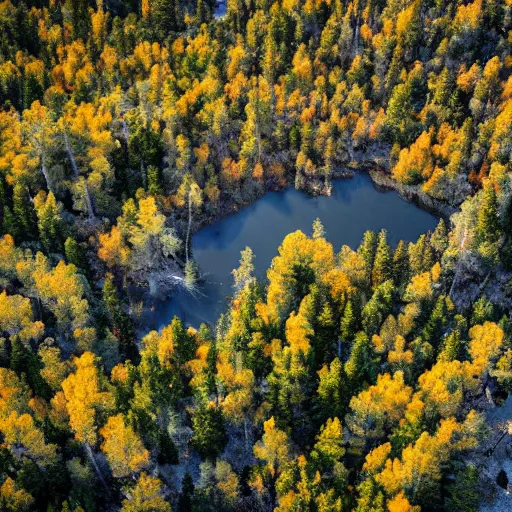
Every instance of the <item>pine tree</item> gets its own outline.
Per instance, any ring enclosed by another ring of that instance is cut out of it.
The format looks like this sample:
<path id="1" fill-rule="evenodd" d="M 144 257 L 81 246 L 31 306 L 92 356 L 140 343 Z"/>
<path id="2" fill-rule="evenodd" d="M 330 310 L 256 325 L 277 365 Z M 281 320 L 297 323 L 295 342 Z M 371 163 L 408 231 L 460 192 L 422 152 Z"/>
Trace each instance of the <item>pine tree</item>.
<path id="1" fill-rule="evenodd" d="M 3 234 L 10 234 L 13 238 L 18 243 L 22 241 L 22 236 L 21 227 L 17 221 L 11 209 L 6 205 L 4 205 L 3 212 Z"/>
<path id="2" fill-rule="evenodd" d="M 113 333 L 119 341 L 120 346 L 120 350 L 124 358 L 127 358 L 134 362 L 138 362 L 138 351 L 135 342 L 135 334 L 132 321 L 128 315 L 124 311 L 118 296 L 116 287 L 111 276 L 107 276 L 104 283 L 103 290 L 103 301 L 107 310 Z"/>
<path id="3" fill-rule="evenodd" d="M 404 289 L 409 281 L 410 268 L 409 265 L 409 256 L 407 244 L 402 240 L 400 240 L 395 250 L 393 257 L 393 274 L 395 286 L 400 289 Z"/>
<path id="4" fill-rule="evenodd" d="M 150 195 L 156 196 L 162 193 L 162 188 L 161 183 L 160 172 L 157 166 L 151 165 L 147 169 L 147 190 Z"/>
<path id="5" fill-rule="evenodd" d="M 62 245 L 61 235 L 62 231 L 62 219 L 60 213 L 60 209 L 53 193 L 50 191 L 45 201 L 37 209 L 38 224 L 40 239 L 43 245 L 48 252 L 60 252 Z"/>
<path id="6" fill-rule="evenodd" d="M 372 273 L 372 286 L 376 288 L 387 280 L 392 279 L 393 263 L 393 258 L 391 249 L 387 242 L 387 234 L 385 230 L 382 230 L 379 234 L 376 252 Z"/>
<path id="7" fill-rule="evenodd" d="M 192 416 L 192 422 L 194 433 L 192 441 L 193 446 L 197 450 L 201 457 L 214 460 L 223 450 L 227 441 L 227 437 L 222 410 L 212 404 L 201 404 L 194 412 Z"/>
<path id="8" fill-rule="evenodd" d="M 172 439 L 165 430 L 160 429 L 159 433 L 158 446 L 158 455 L 157 460 L 159 464 L 179 464 L 179 453 L 177 448 Z"/>
<path id="9" fill-rule="evenodd" d="M 182 486 L 178 501 L 178 512 L 190 512 L 192 509 L 192 496 L 193 498 L 195 488 L 193 482 L 192 477 L 187 470 L 182 481 Z"/>
<path id="10" fill-rule="evenodd" d="M 477 240 L 481 243 L 485 242 L 494 243 L 499 239 L 501 232 L 500 222 L 498 214 L 498 204 L 496 192 L 494 186 L 490 181 L 484 187 L 477 220 L 476 231 Z"/>
<path id="11" fill-rule="evenodd" d="M 413 276 L 430 270 L 434 263 L 434 259 L 431 245 L 427 235 L 424 234 L 419 237 L 417 242 L 409 244 L 409 262 L 411 274 Z"/>
<path id="12" fill-rule="evenodd" d="M 355 318 L 353 305 L 351 300 L 348 300 L 346 305 L 344 311 L 340 324 L 340 333 L 342 341 L 347 343 L 352 339 L 355 334 L 357 325 L 357 319 Z"/>
<path id="13" fill-rule="evenodd" d="M 370 383 L 374 381 L 378 370 L 378 365 L 374 353 L 373 346 L 367 335 L 363 332 L 359 332 L 355 338 L 349 358 L 345 364 L 345 372 L 351 387 L 352 394 L 355 394 L 360 387 L 365 381 Z"/>
<path id="14" fill-rule="evenodd" d="M 86 258 L 83 250 L 80 244 L 72 237 L 68 237 L 64 244 L 64 249 L 65 255 L 67 262 L 74 265 L 78 268 L 83 270 L 87 270 L 88 266 Z"/>
<path id="15" fill-rule="evenodd" d="M 358 253 L 363 257 L 365 268 L 365 274 L 366 280 L 369 286 L 371 279 L 371 275 L 376 252 L 378 239 L 376 233 L 372 231 L 366 231 L 364 234 L 363 240 L 358 249 Z"/>
<path id="16" fill-rule="evenodd" d="M 13 214 L 17 225 L 19 229 L 19 233 L 22 240 L 31 240 L 37 237 L 37 226 L 34 208 L 31 202 L 28 188 L 20 183 L 18 183 L 14 186 L 13 193 Z"/>
<path id="17" fill-rule="evenodd" d="M 344 417 L 349 396 L 345 388 L 346 382 L 343 365 L 339 358 L 335 357 L 329 365 L 324 365 L 318 373 L 319 379 L 317 394 L 318 405 L 320 412 L 320 418 L 323 420 L 336 417 Z"/>
<path id="18" fill-rule="evenodd" d="M 494 321 L 494 306 L 492 302 L 488 300 L 486 296 L 484 295 L 474 302 L 473 309 L 470 321 L 470 327 L 479 324 L 483 324 L 487 321 Z"/>
<path id="19" fill-rule="evenodd" d="M 462 356 L 462 345 L 460 333 L 459 329 L 454 329 L 443 341 L 442 348 L 438 356 L 438 361 L 446 361 L 448 362 L 456 360 L 460 360 Z"/>
<path id="20" fill-rule="evenodd" d="M 451 301 L 445 297 L 442 296 L 438 298 L 426 325 L 422 332 L 422 338 L 433 346 L 438 347 L 444 329 L 448 320 L 448 308 L 447 301 Z"/>
<path id="21" fill-rule="evenodd" d="M 444 508 L 446 510 L 456 510 L 460 512 L 477 512 L 479 509 L 479 505 L 481 497 L 478 487 L 479 475 L 479 469 L 473 464 L 469 464 L 455 472 L 455 481 L 447 486 L 447 495 Z"/>
<path id="22" fill-rule="evenodd" d="M 311 340 L 314 351 L 314 355 L 317 369 L 323 363 L 332 360 L 333 352 L 335 348 L 336 334 L 336 324 L 332 309 L 329 303 L 327 301 L 317 319 L 317 325 L 315 325 L 315 332 Z"/>
<path id="23" fill-rule="evenodd" d="M 51 397 L 52 393 L 50 388 L 39 372 L 43 369 L 43 365 L 38 355 L 34 354 L 31 349 L 25 346 L 19 339 L 15 339 L 12 344 L 10 359 L 10 368 L 19 375 L 24 375 L 27 382 L 37 396 L 48 399 Z"/>
<path id="24" fill-rule="evenodd" d="M 431 237 L 431 244 L 438 256 L 442 255 L 448 246 L 448 231 L 445 222 L 441 218 L 438 224 Z"/>

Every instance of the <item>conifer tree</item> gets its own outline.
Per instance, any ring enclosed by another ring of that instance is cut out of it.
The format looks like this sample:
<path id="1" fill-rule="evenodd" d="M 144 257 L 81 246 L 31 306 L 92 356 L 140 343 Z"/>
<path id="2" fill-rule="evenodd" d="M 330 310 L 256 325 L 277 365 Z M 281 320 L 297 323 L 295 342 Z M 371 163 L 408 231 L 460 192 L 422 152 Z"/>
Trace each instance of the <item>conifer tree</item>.
<path id="1" fill-rule="evenodd" d="M 194 432 L 194 436 L 192 440 L 193 445 L 202 458 L 211 459 L 215 459 L 223 450 L 227 441 L 227 437 L 222 409 L 212 404 L 201 404 L 194 412 L 192 416 L 192 423 Z"/>
<path id="2" fill-rule="evenodd" d="M 431 244 L 438 256 L 442 255 L 448 246 L 448 232 L 445 221 L 441 218 L 438 224 L 431 237 Z"/>
<path id="3" fill-rule="evenodd" d="M 50 191 L 45 201 L 36 208 L 38 220 L 39 236 L 43 245 L 48 252 L 59 252 L 61 249 L 62 239 L 61 241 L 62 225 L 62 221 L 59 204 L 57 202 L 53 193 Z"/>
<path id="4" fill-rule="evenodd" d="M 78 268 L 83 270 L 87 270 L 88 266 L 86 258 L 83 250 L 80 244 L 72 237 L 68 237 L 64 244 L 64 250 L 66 259 L 69 264 L 73 264 Z"/>
<path id="5" fill-rule="evenodd" d="M 383 230 L 379 233 L 378 242 L 372 273 L 372 287 L 377 287 L 386 281 L 392 279 L 393 263 L 393 256 L 390 248 L 387 242 L 387 234 L 385 230 Z"/>
<path id="6" fill-rule="evenodd" d="M 393 255 L 393 275 L 395 286 L 400 289 L 405 288 L 405 287 L 409 281 L 409 275 L 410 271 L 409 262 L 409 256 L 407 244 L 401 239 L 397 245 L 397 246 Z"/>
<path id="7" fill-rule="evenodd" d="M 501 228 L 498 213 L 498 204 L 496 192 L 494 186 L 490 181 L 484 187 L 477 220 L 476 231 L 477 240 L 481 243 L 485 242 L 494 243 L 500 238 Z"/>
<path id="8" fill-rule="evenodd" d="M 108 314 L 113 330 L 114 335 L 118 338 L 121 352 L 124 358 L 128 358 L 134 362 L 138 361 L 138 352 L 135 343 L 135 334 L 131 318 L 124 312 L 122 305 L 119 299 L 116 287 L 111 276 L 107 276 L 104 283 L 103 290 L 103 301 L 107 310 Z"/>
<path id="9" fill-rule="evenodd" d="M 193 482 L 192 477 L 188 471 L 187 471 L 184 476 L 182 483 L 181 491 L 179 496 L 178 503 L 178 512 L 188 512 L 192 510 L 192 498 L 194 494 L 194 490 L 195 488 Z"/>
<path id="10" fill-rule="evenodd" d="M 376 233 L 372 231 L 366 231 L 364 234 L 363 240 L 358 249 L 358 253 L 360 254 L 364 261 L 365 269 L 365 275 L 367 283 L 370 284 L 372 271 L 373 266 L 377 247 L 378 239 Z"/>
<path id="11" fill-rule="evenodd" d="M 352 300 L 349 299 L 346 305 L 341 319 L 340 326 L 340 333 L 342 341 L 347 343 L 352 339 L 355 334 L 357 326 L 357 320 L 355 316 L 354 311 Z"/>
<path id="12" fill-rule="evenodd" d="M 37 235 L 36 220 L 34 208 L 30 199 L 28 187 L 19 183 L 14 186 L 13 193 L 13 215 L 18 228 L 19 234 L 22 240 L 29 240 L 34 239 Z"/>

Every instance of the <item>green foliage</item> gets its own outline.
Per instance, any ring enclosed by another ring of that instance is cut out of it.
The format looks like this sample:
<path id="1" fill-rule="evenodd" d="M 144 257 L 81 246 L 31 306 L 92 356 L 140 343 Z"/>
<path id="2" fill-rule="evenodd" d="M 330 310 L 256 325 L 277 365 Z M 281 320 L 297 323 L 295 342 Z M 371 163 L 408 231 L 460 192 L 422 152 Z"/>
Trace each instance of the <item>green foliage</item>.
<path id="1" fill-rule="evenodd" d="M 479 509 L 480 493 L 478 488 L 479 472 L 477 467 L 473 464 L 469 464 L 455 472 L 455 481 L 447 487 L 447 497 L 444 506 L 446 510 L 457 510 L 463 512 L 475 512 Z"/>
<path id="2" fill-rule="evenodd" d="M 224 423 L 224 417 L 221 409 L 211 404 L 202 404 L 193 412 L 192 419 L 192 423 L 194 431 L 194 436 L 192 440 L 193 445 L 203 459 L 215 459 L 223 450 L 227 441 L 227 436 Z"/>

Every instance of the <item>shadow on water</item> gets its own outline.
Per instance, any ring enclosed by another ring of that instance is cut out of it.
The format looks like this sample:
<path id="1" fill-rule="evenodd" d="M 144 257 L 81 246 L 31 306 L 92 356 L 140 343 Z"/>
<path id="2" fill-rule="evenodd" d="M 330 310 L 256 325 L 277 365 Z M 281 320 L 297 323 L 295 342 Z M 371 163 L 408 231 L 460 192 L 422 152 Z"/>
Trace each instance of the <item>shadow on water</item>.
<path id="1" fill-rule="evenodd" d="M 155 310 L 147 315 L 147 326 L 158 329 L 168 324 L 175 314 L 186 322 L 197 327 L 202 322 L 214 323 L 226 307 L 227 298 L 232 294 L 232 270 L 238 266 L 241 250 L 250 245 L 256 257 L 255 261 L 257 277 L 263 278 L 284 237 L 289 233 L 300 229 L 309 235 L 314 218 L 320 218 L 326 230 L 327 238 L 338 252 L 344 243 L 354 248 L 358 246 L 365 231 L 387 229 L 389 242 L 394 246 L 401 239 L 414 242 L 422 233 L 435 229 L 437 218 L 400 198 L 395 191 L 378 191 L 367 174 L 356 174 L 353 179 L 339 180 L 333 183 L 333 192 L 331 196 L 311 197 L 292 188 L 279 192 L 270 192 L 251 205 L 232 215 L 222 219 L 196 233 L 192 238 L 193 254 L 207 280 L 201 287 L 199 298 L 184 292 L 178 292 L 171 298 L 156 305 Z"/>

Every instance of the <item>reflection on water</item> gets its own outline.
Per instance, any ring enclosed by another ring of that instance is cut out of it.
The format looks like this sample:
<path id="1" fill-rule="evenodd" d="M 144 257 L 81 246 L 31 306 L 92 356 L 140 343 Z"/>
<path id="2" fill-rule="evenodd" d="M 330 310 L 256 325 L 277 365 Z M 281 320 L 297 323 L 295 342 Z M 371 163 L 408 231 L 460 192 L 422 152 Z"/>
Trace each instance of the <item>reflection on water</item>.
<path id="1" fill-rule="evenodd" d="M 206 276 L 206 282 L 200 288 L 200 297 L 194 297 L 184 292 L 177 293 L 170 299 L 156 305 L 155 310 L 146 316 L 150 328 L 160 328 L 168 324 L 176 314 L 186 322 L 197 327 L 202 322 L 214 323 L 226 307 L 226 300 L 232 293 L 232 270 L 238 266 L 241 252 L 247 245 L 251 247 L 256 257 L 255 261 L 257 277 L 263 278 L 284 237 L 289 233 L 300 229 L 309 235 L 314 218 L 320 218 L 326 230 L 328 240 L 332 243 L 337 252 L 343 244 L 355 247 L 359 244 L 365 231 L 387 229 L 389 242 L 394 246 L 400 239 L 415 241 L 419 235 L 435 228 L 437 220 L 434 216 L 401 199 L 394 191 L 377 191 L 367 174 L 356 174 L 355 178 L 333 182 L 332 196 L 311 197 L 292 188 L 279 192 L 271 192 L 251 205 L 234 214 L 206 227 L 192 237 L 193 256 Z"/>

